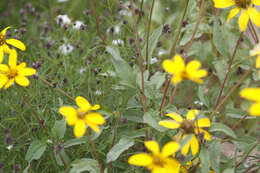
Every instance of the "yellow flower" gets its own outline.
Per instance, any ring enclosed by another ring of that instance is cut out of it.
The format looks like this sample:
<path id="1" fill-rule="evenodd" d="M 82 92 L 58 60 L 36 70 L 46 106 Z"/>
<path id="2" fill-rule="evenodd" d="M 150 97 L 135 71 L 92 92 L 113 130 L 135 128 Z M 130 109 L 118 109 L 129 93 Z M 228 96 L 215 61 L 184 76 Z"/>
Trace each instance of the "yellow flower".
<path id="1" fill-rule="evenodd" d="M 247 27 L 250 18 L 256 26 L 260 27 L 260 13 L 252 6 L 255 5 L 260 5 L 260 1 L 258 0 L 213 0 L 215 5 L 215 8 L 225 8 L 233 6 L 236 6 L 230 12 L 227 20 L 228 22 L 234 17 L 241 11 L 241 13 L 239 17 L 239 27 L 241 31 L 245 31 Z"/>
<path id="2" fill-rule="evenodd" d="M 187 64 L 187 66 L 186 67 L 182 57 L 179 55 L 175 55 L 173 60 L 169 60 L 169 59 L 163 61 L 163 64 L 162 64 L 165 71 L 173 75 L 172 80 L 173 83 L 176 84 L 180 82 L 184 79 L 188 79 L 198 83 L 202 83 L 203 82 L 201 78 L 207 76 L 207 71 L 202 69 L 199 69 L 201 65 L 199 61 L 195 60 L 192 61 Z"/>
<path id="3" fill-rule="evenodd" d="M 249 109 L 249 113 L 254 116 L 260 116 L 260 88 L 247 88 L 245 89 L 240 92 L 240 96 L 247 99 L 256 102 L 254 103 L 253 103 Z"/>
<path id="4" fill-rule="evenodd" d="M 98 125 L 101 125 L 105 123 L 105 121 L 101 114 L 92 111 L 98 110 L 100 107 L 100 105 L 96 105 L 92 106 L 86 99 L 80 96 L 77 96 L 75 100 L 79 108 L 77 109 L 71 106 L 64 106 L 59 109 L 59 111 L 66 119 L 69 126 L 73 126 L 74 124 L 74 133 L 75 137 L 79 138 L 83 136 L 85 134 L 86 130 L 86 125 L 87 125 L 96 132 L 100 132 Z"/>
<path id="5" fill-rule="evenodd" d="M 10 49 L 7 44 L 9 44 L 13 46 L 22 50 L 23 52 L 26 48 L 25 45 L 20 41 L 16 39 L 7 39 L 5 38 L 6 34 L 6 31 L 10 28 L 12 27 L 7 27 L 1 31 L 0 36 L 0 63 L 2 63 L 4 57 L 4 53 L 10 54 L 8 53 L 10 53 Z"/>
<path id="6" fill-rule="evenodd" d="M 190 141 L 181 149 L 182 155 L 186 156 L 190 147 L 193 156 L 197 154 L 199 150 L 199 143 L 197 139 L 196 134 L 202 133 L 204 135 L 204 139 L 206 140 L 210 140 L 210 134 L 205 130 L 201 128 L 206 127 L 210 127 L 210 120 L 207 118 L 202 118 L 198 120 L 195 120 L 196 115 L 200 112 L 199 111 L 194 109 L 189 111 L 186 116 L 186 119 L 183 119 L 179 114 L 175 113 L 176 112 L 165 114 L 175 120 L 164 120 L 159 122 L 159 125 L 163 126 L 170 129 L 175 129 L 180 128 L 183 132 L 184 133 L 182 137 L 183 139 L 189 135 L 193 135 Z"/>
<path id="7" fill-rule="evenodd" d="M 179 173 L 180 165 L 180 163 L 176 160 L 170 157 L 171 156 L 180 148 L 179 144 L 175 142 L 170 142 L 165 145 L 162 149 L 162 152 L 160 152 L 160 148 L 158 143 L 155 141 L 149 141 L 145 142 L 145 145 L 148 150 L 152 152 L 152 155 L 146 153 L 142 153 L 136 154 L 132 156 L 128 159 L 128 163 L 134 165 L 139 166 L 143 166 L 152 171 L 152 173 Z"/>
<path id="8" fill-rule="evenodd" d="M 260 43 L 256 45 L 253 50 L 250 51 L 250 56 L 253 56 L 258 55 L 258 57 L 256 59 L 256 68 L 260 68 Z M 258 74 L 259 74 L 260 77 L 260 70 Z"/>
<path id="9" fill-rule="evenodd" d="M 192 165 L 197 166 L 197 165 L 199 162 L 199 158 L 197 157 L 192 161 L 188 161 L 183 165 L 181 166 L 180 171 L 182 173 L 188 173 L 190 168 L 192 168 Z M 214 173 L 214 171 L 212 170 L 210 170 L 209 173 Z M 201 167 L 201 164 L 199 164 L 199 167 Z"/>
<path id="10" fill-rule="evenodd" d="M 30 82 L 27 77 L 27 76 L 31 76 L 35 74 L 36 72 L 36 70 L 32 68 L 28 68 L 26 67 L 26 63 L 24 62 L 18 65 L 17 64 L 17 53 L 15 49 L 11 49 L 13 50 L 10 50 L 9 59 L 8 65 L 4 64 L 0 64 L 0 88 L 4 87 L 4 89 L 6 89 L 8 88 L 15 82 L 20 85 L 25 87 L 28 86 L 29 86 Z M 9 68 L 8 66 L 9 64 Z"/>

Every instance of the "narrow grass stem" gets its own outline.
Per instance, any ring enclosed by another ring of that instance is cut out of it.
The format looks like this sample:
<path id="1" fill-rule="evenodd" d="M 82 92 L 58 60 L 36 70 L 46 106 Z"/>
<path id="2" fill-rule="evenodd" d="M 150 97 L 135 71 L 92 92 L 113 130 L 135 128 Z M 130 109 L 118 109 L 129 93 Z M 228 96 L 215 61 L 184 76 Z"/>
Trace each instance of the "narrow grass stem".
<path id="1" fill-rule="evenodd" d="M 107 46 L 107 44 L 101 32 L 99 22 L 99 18 L 97 14 L 95 9 L 95 5 L 93 1 L 94 0 L 89 0 L 91 9 L 95 17 L 96 25 L 98 34 L 104 45 Z"/>
<path id="2" fill-rule="evenodd" d="M 149 18 L 147 31 L 146 46 L 146 66 L 145 68 L 147 71 L 148 67 L 148 66 L 149 61 L 148 63 L 149 56 L 148 58 L 149 54 L 149 51 L 148 53 L 149 49 L 148 51 L 149 47 L 149 41 L 150 35 L 151 23 L 152 17 L 154 6 L 155 0 L 152 1 L 152 6 L 151 6 Z"/>
<path id="3" fill-rule="evenodd" d="M 134 23 L 136 39 L 137 47 L 138 49 L 139 63 L 141 74 L 141 78 L 142 92 L 142 96 L 143 108 L 143 112 L 146 112 L 146 99 L 145 94 L 144 81 L 144 77 L 143 60 L 141 50 L 140 38 L 138 33 L 138 29 L 136 21 L 136 17 L 134 8 L 134 4 L 133 0 L 131 0 L 131 7 L 132 15 Z"/>
<path id="4" fill-rule="evenodd" d="M 92 140 L 91 141 L 91 137 L 88 131 L 88 129 L 86 129 L 86 134 L 88 139 L 88 143 L 89 142 L 94 155 L 94 156 L 98 162 L 100 171 L 100 173 L 101 173 L 105 172 L 103 171 L 103 167 L 101 162 L 96 151 L 96 148 Z"/>
<path id="5" fill-rule="evenodd" d="M 250 68 L 241 78 L 236 84 L 232 89 L 231 87 L 231 89 L 223 99 L 220 104 L 218 104 L 216 108 L 215 108 L 213 113 L 210 115 L 210 117 L 211 121 L 213 117 L 217 111 L 226 101 L 232 94 L 241 84 L 250 74 L 253 69 L 254 69 L 255 65 L 254 63 Z"/>
<path id="6" fill-rule="evenodd" d="M 165 78 L 165 82 L 163 96 L 159 110 L 160 112 L 160 114 L 162 114 L 162 110 L 164 106 L 165 105 L 167 92 L 170 85 L 170 79 L 168 79 L 168 76 L 170 75 L 166 74 Z"/>
<path id="7" fill-rule="evenodd" d="M 242 37 L 244 33 L 242 31 L 241 33 L 238 40 L 236 44 L 236 46 L 233 53 L 230 63 L 229 63 L 227 71 L 223 82 L 218 96 L 217 99 L 214 109 L 215 110 L 216 110 L 219 104 L 223 91 L 224 88 L 229 74 L 230 73 L 232 64 L 238 48 L 241 41 Z"/>

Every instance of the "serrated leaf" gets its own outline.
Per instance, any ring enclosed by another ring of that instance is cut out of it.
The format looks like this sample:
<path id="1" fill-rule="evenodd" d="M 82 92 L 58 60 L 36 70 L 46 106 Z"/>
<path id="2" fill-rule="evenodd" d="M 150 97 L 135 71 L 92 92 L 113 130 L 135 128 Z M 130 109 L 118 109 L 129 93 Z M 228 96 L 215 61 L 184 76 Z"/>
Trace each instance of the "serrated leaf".
<path id="1" fill-rule="evenodd" d="M 161 132 L 163 132 L 167 130 L 168 129 L 164 127 L 159 125 L 158 122 L 159 121 L 157 121 L 152 117 L 151 113 L 147 112 L 144 114 L 143 120 L 145 124 L 146 123 L 150 126 Z"/>
<path id="2" fill-rule="evenodd" d="M 209 173 L 210 163 L 210 159 L 208 150 L 203 147 L 202 147 L 200 152 L 199 157 L 201 161 L 201 173 Z"/>
<path id="3" fill-rule="evenodd" d="M 43 142 L 38 140 L 36 140 L 32 142 L 26 154 L 25 159 L 29 162 L 31 162 L 33 160 L 37 160 L 41 157 L 44 152 L 46 148 L 46 143 Z"/>
<path id="4" fill-rule="evenodd" d="M 124 137 L 120 139 L 118 143 L 111 148 L 107 155 L 106 160 L 107 163 L 114 161 L 119 157 L 121 153 L 122 153 L 132 146 L 134 145 L 134 140 L 130 138 Z"/>
<path id="5" fill-rule="evenodd" d="M 221 123 L 212 123 L 212 124 L 209 130 L 211 132 L 215 132 L 217 131 L 222 132 L 231 137 L 236 138 L 238 137 L 236 135 L 231 128 Z"/>
<path id="6" fill-rule="evenodd" d="M 60 120 L 56 120 L 54 125 L 51 131 L 54 137 L 60 139 L 62 139 L 64 136 L 66 129 L 66 120 L 64 119 Z"/>
<path id="7" fill-rule="evenodd" d="M 70 164 L 72 165 L 72 167 L 69 172 L 70 173 L 80 173 L 84 171 L 89 171 L 91 173 L 97 173 L 101 172 L 99 170 L 98 162 L 97 161 L 93 159 L 83 158 L 84 159 L 80 159 L 72 162 L 74 163 Z"/>

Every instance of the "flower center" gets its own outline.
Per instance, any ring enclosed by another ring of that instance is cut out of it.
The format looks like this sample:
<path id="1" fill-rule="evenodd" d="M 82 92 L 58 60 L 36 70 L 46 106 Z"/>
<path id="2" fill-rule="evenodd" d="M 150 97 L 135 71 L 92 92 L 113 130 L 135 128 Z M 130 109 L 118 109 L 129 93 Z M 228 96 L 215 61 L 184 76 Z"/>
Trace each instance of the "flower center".
<path id="1" fill-rule="evenodd" d="M 235 0 L 236 6 L 239 8 L 247 9 L 250 5 L 251 4 L 251 0 Z"/>
<path id="2" fill-rule="evenodd" d="M 5 36 L 0 33 L 0 46 L 4 45 L 5 43 Z"/>
<path id="3" fill-rule="evenodd" d="M 165 163 L 166 163 L 164 159 L 163 159 L 159 156 L 154 156 L 153 160 L 153 164 L 160 167 L 164 167 Z"/>
<path id="4" fill-rule="evenodd" d="M 16 69 L 9 69 L 9 70 L 6 75 L 7 75 L 8 78 L 11 79 L 16 77 L 17 75 L 18 74 Z"/>
<path id="5" fill-rule="evenodd" d="M 80 119 L 84 119 L 86 114 L 85 112 L 79 111 L 77 113 L 77 117 Z"/>
<path id="6" fill-rule="evenodd" d="M 185 120 L 187 119 L 183 120 L 183 121 L 180 126 L 180 129 L 181 127 L 184 131 L 184 133 L 189 134 L 194 133 L 194 127 L 195 129 L 194 125 L 194 121 L 192 120 Z"/>

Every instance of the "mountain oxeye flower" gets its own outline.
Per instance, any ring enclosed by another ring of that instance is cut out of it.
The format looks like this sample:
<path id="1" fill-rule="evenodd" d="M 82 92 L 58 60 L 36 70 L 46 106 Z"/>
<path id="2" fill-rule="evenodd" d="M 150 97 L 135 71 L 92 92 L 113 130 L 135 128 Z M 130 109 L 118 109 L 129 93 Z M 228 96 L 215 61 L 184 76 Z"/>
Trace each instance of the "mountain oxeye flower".
<path id="1" fill-rule="evenodd" d="M 239 17 L 239 25 L 240 31 L 245 31 L 247 27 L 249 20 L 251 19 L 254 24 L 259 27 L 260 27 L 260 14 L 254 7 L 254 5 L 258 6 L 260 5 L 260 1 L 258 0 L 213 0 L 215 5 L 215 8 L 226 8 L 230 7 L 235 6 L 230 12 L 227 20 L 228 22 L 234 17 L 241 11 L 241 13 Z"/>
<path id="2" fill-rule="evenodd" d="M 195 121 L 196 116 L 199 112 L 199 111 L 194 109 L 189 111 L 186 116 L 186 119 L 184 119 L 179 115 L 175 112 L 166 114 L 166 116 L 170 116 L 173 120 L 163 120 L 159 122 L 159 125 L 171 129 L 175 129 L 180 128 L 184 134 L 183 134 L 182 138 L 184 139 L 184 138 L 189 135 L 193 135 L 190 141 L 181 149 L 182 155 L 186 156 L 190 147 L 193 156 L 197 154 L 199 150 L 199 143 L 196 136 L 197 135 L 201 133 L 204 135 L 204 139 L 206 140 L 210 140 L 210 134 L 205 130 L 201 128 L 206 127 L 210 127 L 210 120 L 207 118 L 203 118 L 196 120 Z"/>
<path id="3" fill-rule="evenodd" d="M 207 71 L 203 69 L 199 69 L 201 65 L 199 61 L 195 60 L 194 60 L 190 62 L 185 66 L 185 64 L 182 57 L 179 55 L 175 55 L 173 60 L 169 60 L 169 59 L 163 61 L 163 64 L 162 64 L 165 71 L 173 75 L 172 80 L 173 83 L 176 84 L 180 82 L 184 79 L 188 79 L 198 83 L 202 83 L 203 82 L 201 78 L 207 76 Z"/>
<path id="4" fill-rule="evenodd" d="M 5 53 L 9 54 L 11 49 L 9 48 L 7 44 L 9 44 L 23 51 L 25 51 L 26 48 L 24 44 L 20 41 L 16 39 L 6 39 L 6 33 L 9 28 L 10 28 L 12 27 L 7 27 L 1 31 L 0 36 L 0 63 L 2 63 L 4 57 L 4 53 Z"/>
<path id="5" fill-rule="evenodd" d="M 250 51 L 250 56 L 253 56 L 258 55 L 258 57 L 256 59 L 256 68 L 260 68 L 260 43 L 256 45 L 253 50 Z M 258 74 L 260 77 L 260 70 Z"/>
<path id="6" fill-rule="evenodd" d="M 98 125 L 101 125 L 105 123 L 105 121 L 101 114 L 93 111 L 100 109 L 100 105 L 95 104 L 97 105 L 92 106 L 86 99 L 80 96 L 79 96 L 75 99 L 77 106 L 80 108 L 76 109 L 71 106 L 64 106 L 59 109 L 59 111 L 66 119 L 69 126 L 74 126 L 74 133 L 75 137 L 79 138 L 83 136 L 85 134 L 86 130 L 86 125 L 87 125 L 93 130 L 98 133 L 99 132 L 100 132 Z"/>
<path id="7" fill-rule="evenodd" d="M 8 65 L 4 64 L 0 64 L 0 88 L 4 87 L 4 89 L 6 89 L 8 88 L 15 82 L 21 86 L 25 87 L 29 86 L 30 82 L 27 77 L 27 76 L 31 76 L 35 74 L 36 72 L 36 70 L 35 69 L 26 67 L 26 63 L 24 62 L 18 65 L 17 64 L 17 53 L 15 49 L 11 49 L 10 52 L 9 56 L 9 60 Z M 9 68 L 8 66 L 9 64 Z"/>
<path id="8" fill-rule="evenodd" d="M 247 88 L 245 89 L 240 92 L 240 96 L 249 100 L 254 101 L 254 102 L 249 109 L 250 116 L 251 115 L 256 116 L 260 116 L 260 88 Z"/>
<path id="9" fill-rule="evenodd" d="M 155 141 L 145 141 L 145 146 L 148 150 L 152 152 L 152 155 L 146 153 L 142 153 L 136 154 L 132 156 L 128 159 L 128 163 L 137 166 L 143 166 L 152 171 L 152 173 L 179 173 L 180 165 L 178 161 L 171 157 L 170 156 L 174 155 L 178 150 L 180 146 L 177 142 L 170 142 L 168 143 L 163 147 L 161 152 L 160 153 L 160 148 L 158 143 Z"/>

